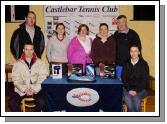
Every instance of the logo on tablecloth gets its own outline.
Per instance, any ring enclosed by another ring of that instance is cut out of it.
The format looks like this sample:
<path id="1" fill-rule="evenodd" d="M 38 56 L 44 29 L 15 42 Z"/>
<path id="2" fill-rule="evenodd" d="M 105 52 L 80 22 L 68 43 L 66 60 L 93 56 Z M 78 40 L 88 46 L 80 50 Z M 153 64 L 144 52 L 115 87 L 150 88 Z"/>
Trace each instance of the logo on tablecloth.
<path id="1" fill-rule="evenodd" d="M 83 102 L 87 102 L 91 101 L 92 97 L 91 99 L 91 94 L 86 92 L 82 92 L 84 93 L 75 94 L 75 92 L 72 97 L 75 98 L 76 98 L 81 101 Z"/>
<path id="2" fill-rule="evenodd" d="M 89 88 L 77 88 L 73 89 L 67 93 L 66 98 L 69 103 L 75 106 L 80 107 L 84 107 L 93 105 L 98 102 L 99 98 L 99 93 L 98 95 L 97 91 L 94 90 Z"/>

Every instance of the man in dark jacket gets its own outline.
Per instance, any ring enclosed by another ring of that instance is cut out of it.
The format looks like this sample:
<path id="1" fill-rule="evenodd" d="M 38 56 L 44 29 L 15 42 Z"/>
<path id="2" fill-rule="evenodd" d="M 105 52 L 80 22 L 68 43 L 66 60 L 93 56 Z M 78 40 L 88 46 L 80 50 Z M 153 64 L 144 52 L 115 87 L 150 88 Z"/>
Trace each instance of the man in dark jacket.
<path id="1" fill-rule="evenodd" d="M 125 15 L 121 15 L 117 17 L 117 23 L 118 31 L 115 32 L 114 35 L 116 42 L 116 63 L 117 67 L 116 65 L 117 78 L 120 79 L 121 79 L 122 68 L 123 64 L 127 62 L 129 60 L 130 56 L 129 52 L 131 44 L 134 44 L 135 43 L 139 48 L 141 51 L 141 42 L 139 37 L 137 33 L 133 30 L 128 28 L 127 23 L 127 19 Z"/>
<path id="2" fill-rule="evenodd" d="M 140 51 L 139 52 L 139 47 L 135 45 L 132 45 L 130 49 L 130 54 L 131 58 L 123 67 L 122 80 L 124 84 L 124 88 L 123 88 L 125 100 L 126 105 L 127 105 L 129 113 L 130 112 L 138 112 L 140 111 L 140 107 L 141 101 L 147 94 L 147 90 L 149 78 L 149 68 L 147 63 L 143 58 L 139 57 Z"/>
<path id="3" fill-rule="evenodd" d="M 22 51 L 24 47 L 24 43 L 25 44 L 30 42 L 33 43 L 35 52 L 37 55 L 37 57 L 41 58 L 41 56 L 43 52 L 45 46 L 44 37 L 40 27 L 39 27 L 35 24 L 36 20 L 36 16 L 34 12 L 33 11 L 29 11 L 25 18 L 25 22 L 21 24 L 19 28 L 15 30 L 12 36 L 10 46 L 11 51 L 13 55 L 16 59 L 19 59 L 21 57 Z"/>

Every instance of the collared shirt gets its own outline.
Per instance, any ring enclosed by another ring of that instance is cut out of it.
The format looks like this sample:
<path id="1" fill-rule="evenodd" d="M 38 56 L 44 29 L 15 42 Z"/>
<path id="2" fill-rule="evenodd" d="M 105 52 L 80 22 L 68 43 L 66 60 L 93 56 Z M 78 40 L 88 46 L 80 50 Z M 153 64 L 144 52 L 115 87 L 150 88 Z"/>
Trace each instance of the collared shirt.
<path id="1" fill-rule="evenodd" d="M 32 59 L 33 58 L 26 58 L 26 61 L 30 64 Z"/>
<path id="2" fill-rule="evenodd" d="M 128 28 L 124 31 L 118 31 L 119 33 L 123 33 L 127 34 L 129 32 L 129 28 Z"/>
<path id="3" fill-rule="evenodd" d="M 133 66 L 138 63 L 139 59 L 139 57 L 134 63 L 131 58 L 131 62 Z"/>
<path id="4" fill-rule="evenodd" d="M 28 33 L 30 37 L 32 42 L 33 42 L 33 40 L 35 32 L 35 28 L 33 26 L 32 30 L 28 30 L 30 29 L 26 24 L 26 30 Z"/>

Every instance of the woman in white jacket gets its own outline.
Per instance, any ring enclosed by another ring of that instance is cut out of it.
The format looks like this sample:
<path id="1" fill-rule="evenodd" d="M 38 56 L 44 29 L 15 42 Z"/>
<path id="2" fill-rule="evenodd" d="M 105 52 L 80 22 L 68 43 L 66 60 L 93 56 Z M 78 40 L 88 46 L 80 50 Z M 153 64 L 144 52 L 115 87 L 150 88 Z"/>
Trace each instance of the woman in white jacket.
<path id="1" fill-rule="evenodd" d="M 44 63 L 41 59 L 37 58 L 36 54 L 34 53 L 34 49 L 32 44 L 25 44 L 21 58 L 14 64 L 12 71 L 12 80 L 14 84 L 14 93 L 9 100 L 9 105 L 12 111 L 16 112 L 21 111 L 20 106 L 21 100 L 25 97 L 33 97 L 35 100 L 36 104 L 35 111 L 41 111 L 44 107 L 44 101 L 41 92 L 41 83 L 45 80 L 48 75 L 48 71 Z"/>

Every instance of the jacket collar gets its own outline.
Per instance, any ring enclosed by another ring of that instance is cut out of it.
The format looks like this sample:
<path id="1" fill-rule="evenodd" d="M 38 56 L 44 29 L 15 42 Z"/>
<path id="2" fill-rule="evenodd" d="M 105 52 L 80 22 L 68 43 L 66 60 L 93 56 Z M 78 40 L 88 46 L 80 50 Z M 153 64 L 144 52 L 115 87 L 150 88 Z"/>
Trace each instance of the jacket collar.
<path id="1" fill-rule="evenodd" d="M 26 56 L 24 51 L 21 56 L 21 60 L 27 61 L 26 60 Z M 33 58 L 34 64 L 36 62 L 37 58 L 37 56 L 35 52 L 33 54 L 32 60 Z"/>
<path id="2" fill-rule="evenodd" d="M 96 38 L 102 42 L 102 37 L 99 33 L 98 35 L 97 33 Z M 112 34 L 109 33 L 105 40 L 107 41 L 105 43 L 109 41 L 108 39 L 112 37 Z"/>
<path id="3" fill-rule="evenodd" d="M 100 39 L 102 39 L 102 36 L 99 34 L 97 34 L 96 37 Z M 109 33 L 108 34 L 107 38 L 106 36 L 107 39 L 113 35 Z"/>
<path id="4" fill-rule="evenodd" d="M 20 26 L 20 28 L 24 28 L 25 30 L 26 26 L 26 22 L 24 22 L 18 26 Z M 38 29 L 36 30 L 41 30 L 41 28 L 35 24 L 34 26 L 35 30 Z"/>
<path id="5" fill-rule="evenodd" d="M 137 62 L 133 62 L 132 59 L 130 60 L 132 65 L 133 65 L 133 66 L 137 64 L 139 60 L 139 58 L 135 61 Z"/>
<path id="6" fill-rule="evenodd" d="M 118 33 L 123 33 L 127 34 L 129 32 L 129 28 L 128 28 L 124 31 L 119 31 L 118 29 Z"/>

